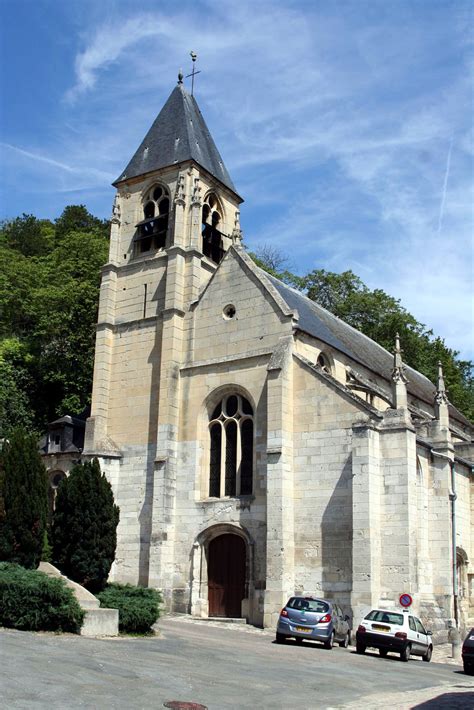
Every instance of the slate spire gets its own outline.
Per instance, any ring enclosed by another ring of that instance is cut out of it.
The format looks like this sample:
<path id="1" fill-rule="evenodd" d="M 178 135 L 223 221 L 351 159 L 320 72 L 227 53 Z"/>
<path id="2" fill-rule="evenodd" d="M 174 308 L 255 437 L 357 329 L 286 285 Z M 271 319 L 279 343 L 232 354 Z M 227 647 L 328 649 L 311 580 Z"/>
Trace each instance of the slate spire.
<path id="1" fill-rule="evenodd" d="M 185 89 L 180 75 L 178 83 L 174 89 L 134 155 L 123 172 L 114 183 L 114 187 L 123 180 L 144 175 L 158 169 L 181 163 L 188 160 L 193 160 L 237 195 L 236 190 L 202 115 L 195 99 Z"/>

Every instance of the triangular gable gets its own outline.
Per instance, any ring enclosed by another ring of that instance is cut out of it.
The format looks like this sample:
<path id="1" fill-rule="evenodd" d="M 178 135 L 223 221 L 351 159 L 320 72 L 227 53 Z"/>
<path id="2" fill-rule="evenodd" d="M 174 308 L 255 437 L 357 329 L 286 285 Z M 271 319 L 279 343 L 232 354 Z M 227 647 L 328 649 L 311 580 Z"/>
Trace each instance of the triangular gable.
<path id="1" fill-rule="evenodd" d="M 277 290 L 264 274 L 242 248 L 231 246 L 228 250 L 225 255 L 196 301 L 194 301 L 192 305 L 193 310 L 199 304 L 218 275 L 219 271 L 226 260 L 234 257 L 240 264 L 244 272 L 251 278 L 253 282 L 261 286 L 268 295 L 276 308 L 284 316 L 290 318 L 295 321 L 298 321 L 298 313 L 296 309 L 291 309 L 286 302 L 280 295 Z"/>

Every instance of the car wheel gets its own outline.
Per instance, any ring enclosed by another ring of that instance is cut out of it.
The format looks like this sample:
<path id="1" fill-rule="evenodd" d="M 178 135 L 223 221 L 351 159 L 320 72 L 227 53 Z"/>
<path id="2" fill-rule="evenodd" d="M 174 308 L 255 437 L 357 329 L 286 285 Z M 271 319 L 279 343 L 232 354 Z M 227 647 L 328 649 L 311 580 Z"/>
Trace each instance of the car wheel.
<path id="1" fill-rule="evenodd" d="M 364 654 L 366 650 L 366 649 L 365 645 L 358 643 L 356 643 L 356 653 L 359 654 Z"/>
<path id="2" fill-rule="evenodd" d="M 400 659 L 404 662 L 408 662 L 410 658 L 411 652 L 411 644 L 407 644 L 405 648 L 400 652 Z"/>
<path id="3" fill-rule="evenodd" d="M 379 653 L 382 658 L 385 658 L 387 656 L 388 652 L 388 650 L 386 649 L 381 649 L 383 648 L 379 649 Z"/>
<path id="4" fill-rule="evenodd" d="M 422 660 L 425 662 L 430 662 L 432 657 L 432 646 L 429 646 L 429 647 L 425 655 L 422 656 Z"/>
<path id="5" fill-rule="evenodd" d="M 474 667 L 470 664 L 466 663 L 464 663 L 464 673 L 469 675 L 473 675 L 474 671 Z"/>
<path id="6" fill-rule="evenodd" d="M 302 645 L 303 643 L 303 638 L 301 637 L 295 637 L 296 642 L 298 645 Z"/>
<path id="7" fill-rule="evenodd" d="M 333 648 L 334 642 L 334 632 L 332 632 L 328 640 L 324 642 L 324 647 L 329 650 L 330 650 Z"/>
<path id="8" fill-rule="evenodd" d="M 285 642 L 286 638 L 286 636 L 277 632 L 276 635 L 276 643 L 281 644 Z"/>
<path id="9" fill-rule="evenodd" d="M 351 640 L 350 636 L 350 632 L 348 631 L 343 641 L 339 642 L 339 646 L 345 648 L 347 648 L 350 644 L 350 640 Z"/>

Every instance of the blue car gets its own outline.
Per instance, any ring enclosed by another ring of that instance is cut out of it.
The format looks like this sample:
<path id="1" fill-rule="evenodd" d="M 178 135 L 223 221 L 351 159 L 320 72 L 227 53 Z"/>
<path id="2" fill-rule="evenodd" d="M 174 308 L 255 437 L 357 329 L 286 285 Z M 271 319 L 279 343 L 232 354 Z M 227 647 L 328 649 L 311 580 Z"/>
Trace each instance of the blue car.
<path id="1" fill-rule="evenodd" d="M 276 643 L 283 643 L 288 638 L 295 638 L 297 643 L 301 643 L 305 639 L 322 642 L 327 649 L 331 649 L 336 641 L 342 647 L 347 648 L 351 641 L 350 622 L 349 617 L 344 614 L 338 605 L 331 601 L 321 599 L 308 596 L 303 597 L 295 596 L 290 598 L 280 613 L 276 634 Z"/>

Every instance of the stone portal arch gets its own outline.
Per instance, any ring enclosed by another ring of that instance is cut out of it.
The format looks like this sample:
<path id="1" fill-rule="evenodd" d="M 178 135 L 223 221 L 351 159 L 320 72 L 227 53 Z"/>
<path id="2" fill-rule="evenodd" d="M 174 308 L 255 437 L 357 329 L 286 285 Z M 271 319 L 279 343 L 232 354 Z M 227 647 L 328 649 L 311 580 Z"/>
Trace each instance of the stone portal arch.
<path id="1" fill-rule="evenodd" d="M 249 618 L 249 599 L 253 585 L 253 542 L 245 528 L 238 523 L 223 523 L 211 526 L 198 535 L 193 546 L 191 581 L 191 614 L 203 617 L 216 616 Z"/>

